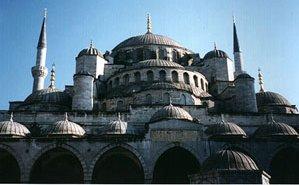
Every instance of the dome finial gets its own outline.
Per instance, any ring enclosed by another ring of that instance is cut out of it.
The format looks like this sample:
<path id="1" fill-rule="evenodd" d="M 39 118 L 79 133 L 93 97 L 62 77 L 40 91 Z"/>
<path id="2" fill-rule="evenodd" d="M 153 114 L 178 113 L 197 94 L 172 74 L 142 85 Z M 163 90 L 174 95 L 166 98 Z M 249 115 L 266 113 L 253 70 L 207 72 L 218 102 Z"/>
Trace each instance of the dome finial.
<path id="1" fill-rule="evenodd" d="M 261 72 L 261 70 L 262 69 L 258 68 L 258 78 L 260 87 L 260 91 L 258 92 L 265 92 L 264 87 L 264 83 L 263 76 Z"/>
<path id="2" fill-rule="evenodd" d="M 149 13 L 147 15 L 147 33 L 152 33 L 152 26 L 151 17 Z"/>
<path id="3" fill-rule="evenodd" d="M 221 123 L 225 123 L 225 121 L 224 114 L 221 114 Z"/>
<path id="4" fill-rule="evenodd" d="M 214 42 L 214 50 L 217 50 L 216 42 Z"/>
<path id="5" fill-rule="evenodd" d="M 11 112 L 10 117 L 10 122 L 13 122 L 13 112 Z"/>
<path id="6" fill-rule="evenodd" d="M 66 111 L 64 117 L 65 121 L 68 121 L 68 115 Z"/>
<path id="7" fill-rule="evenodd" d="M 44 17 L 46 20 L 47 16 L 47 8 L 44 8 Z"/>
<path id="8" fill-rule="evenodd" d="M 49 88 L 54 89 L 55 87 L 55 75 L 56 77 L 55 72 L 55 63 L 53 63 L 52 66 L 51 73 L 50 84 Z"/>
<path id="9" fill-rule="evenodd" d="M 169 105 L 172 106 L 172 99 L 170 95 L 169 98 Z"/>
<path id="10" fill-rule="evenodd" d="M 93 40 L 91 38 L 90 43 L 90 48 L 93 48 Z"/>
<path id="11" fill-rule="evenodd" d="M 118 114 L 118 121 L 121 121 L 121 116 L 119 111 Z"/>

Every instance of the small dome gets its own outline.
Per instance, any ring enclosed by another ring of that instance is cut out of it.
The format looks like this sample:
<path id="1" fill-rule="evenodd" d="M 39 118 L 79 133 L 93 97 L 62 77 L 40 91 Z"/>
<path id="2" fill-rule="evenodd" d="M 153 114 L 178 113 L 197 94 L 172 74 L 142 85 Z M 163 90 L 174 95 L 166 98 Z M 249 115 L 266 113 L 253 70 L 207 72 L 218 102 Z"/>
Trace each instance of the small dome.
<path id="1" fill-rule="evenodd" d="M 258 106 L 273 105 L 282 105 L 291 106 L 291 104 L 286 98 L 281 95 L 277 93 L 271 92 L 258 92 L 260 93 L 256 93 L 257 104 Z"/>
<path id="2" fill-rule="evenodd" d="M 79 137 L 83 137 L 85 134 L 85 130 L 79 125 L 75 123 L 68 120 L 68 118 L 67 114 L 65 114 L 65 118 L 63 121 L 59 121 L 55 122 L 53 126 L 51 128 L 49 132 L 49 136 L 55 137 L 56 136 L 62 136 Z"/>
<path id="3" fill-rule="evenodd" d="M 50 88 L 39 90 L 34 92 L 26 98 L 24 102 L 27 104 L 44 103 L 50 103 L 67 106 L 71 106 L 72 99 L 70 95 L 68 93 L 58 90 L 59 89 L 48 87 Z"/>
<path id="4" fill-rule="evenodd" d="M 247 155 L 241 152 L 232 150 L 230 149 L 224 149 L 226 150 L 221 150 L 217 152 L 208 158 L 203 164 L 203 172 L 206 172 L 216 170 L 259 170 L 259 169 L 255 162 Z"/>
<path id="5" fill-rule="evenodd" d="M 112 51 L 115 51 L 120 49 L 123 48 L 135 46 L 150 45 L 161 45 L 174 47 L 181 48 L 185 49 L 180 44 L 173 40 L 165 36 L 155 34 L 151 33 L 145 33 L 147 34 L 131 37 L 129 38 L 117 45 Z"/>
<path id="6" fill-rule="evenodd" d="M 271 120 L 266 124 L 261 125 L 254 133 L 254 137 L 259 138 L 279 137 L 296 138 L 298 137 L 298 134 L 295 129 L 288 125 L 284 123 L 278 123 L 274 121 L 272 116 L 271 115 Z"/>
<path id="7" fill-rule="evenodd" d="M 86 55 L 98 56 L 103 57 L 103 55 L 99 52 L 101 51 L 98 51 L 95 47 L 94 49 L 93 45 L 91 41 L 90 47 L 82 50 L 80 51 L 77 57 L 80 57 Z"/>
<path id="8" fill-rule="evenodd" d="M 221 50 L 215 49 L 211 51 L 206 54 L 205 55 L 203 59 L 206 60 L 214 58 L 229 58 L 227 54 L 223 51 Z"/>
<path id="9" fill-rule="evenodd" d="M 225 122 L 222 116 L 222 121 L 219 123 L 211 125 L 206 129 L 205 133 L 211 138 L 245 138 L 246 136 L 246 134 L 243 129 L 236 124 L 235 123 L 227 122 Z"/>
<path id="10" fill-rule="evenodd" d="M 154 113 L 150 120 L 150 122 L 155 122 L 163 120 L 175 119 L 180 120 L 193 121 L 193 119 L 191 115 L 186 111 L 183 109 L 182 108 L 171 105 L 167 105 L 169 106 L 166 106 Z"/>
<path id="11" fill-rule="evenodd" d="M 135 129 L 129 125 L 128 124 L 127 122 L 121 120 L 119 114 L 118 120 L 110 122 L 110 123 L 104 126 L 102 134 L 109 135 L 121 135 L 123 134 L 132 135 L 136 134 Z"/>
<path id="12" fill-rule="evenodd" d="M 249 74 L 245 73 L 241 73 L 243 74 L 239 74 L 236 78 L 236 79 L 241 78 L 252 78 Z"/>
<path id="13" fill-rule="evenodd" d="M 13 120 L 13 116 L 11 113 L 11 117 L 9 121 L 4 121 L 0 122 L 0 137 L 5 137 L 20 138 L 25 137 L 30 134 L 30 131 L 23 125 L 17 122 L 14 122 Z"/>
<path id="14" fill-rule="evenodd" d="M 139 62 L 134 64 L 134 67 L 136 68 L 140 68 L 157 67 L 168 67 L 184 69 L 184 67 L 179 64 L 175 63 L 175 62 L 159 59 L 150 59 L 148 60 L 141 61 Z"/>

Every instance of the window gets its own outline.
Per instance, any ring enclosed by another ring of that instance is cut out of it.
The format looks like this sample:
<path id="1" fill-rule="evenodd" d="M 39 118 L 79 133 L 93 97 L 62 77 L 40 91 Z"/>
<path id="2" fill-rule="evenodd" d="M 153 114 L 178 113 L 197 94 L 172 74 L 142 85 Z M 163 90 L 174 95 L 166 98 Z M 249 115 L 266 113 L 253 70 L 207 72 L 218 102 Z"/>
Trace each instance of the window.
<path id="1" fill-rule="evenodd" d="M 170 94 L 168 93 L 164 93 L 163 96 L 163 103 L 168 104 L 170 104 Z"/>
<path id="2" fill-rule="evenodd" d="M 152 103 L 152 96 L 149 94 L 147 94 L 146 97 L 146 104 L 151 105 Z"/>
<path id="3" fill-rule="evenodd" d="M 182 105 L 186 105 L 187 104 L 186 100 L 187 102 L 186 97 L 186 95 L 182 94 L 181 97 L 181 99 L 180 100 Z"/>
<path id="4" fill-rule="evenodd" d="M 129 83 L 130 78 L 129 74 L 125 74 L 127 75 L 124 75 L 123 79 L 124 85 L 128 85 Z"/>
<path id="5" fill-rule="evenodd" d="M 178 83 L 179 82 L 178 77 L 178 72 L 176 71 L 172 71 L 172 81 L 176 83 Z"/>
<path id="6" fill-rule="evenodd" d="M 172 59 L 175 63 L 177 61 L 178 57 L 178 52 L 175 50 L 173 50 L 172 53 Z"/>
<path id="7" fill-rule="evenodd" d="M 204 84 L 203 79 L 199 80 L 201 81 L 201 89 L 204 90 Z"/>
<path id="8" fill-rule="evenodd" d="M 194 75 L 193 77 L 195 86 L 198 87 L 198 77 Z"/>
<path id="9" fill-rule="evenodd" d="M 124 102 L 121 100 L 117 101 L 117 103 L 116 110 L 119 111 L 124 110 Z"/>
<path id="10" fill-rule="evenodd" d="M 153 71 L 147 71 L 147 81 L 149 82 L 153 82 L 154 80 L 154 76 Z"/>
<path id="11" fill-rule="evenodd" d="M 136 83 L 140 82 L 141 81 L 141 77 L 140 72 L 135 72 L 134 75 L 134 79 Z"/>
<path id="12" fill-rule="evenodd" d="M 137 59 L 138 61 L 142 61 L 143 59 L 143 49 L 142 48 L 138 48 L 137 51 Z"/>
<path id="13" fill-rule="evenodd" d="M 207 92 L 208 90 L 208 84 L 207 83 L 205 84 L 206 90 Z"/>
<path id="14" fill-rule="evenodd" d="M 189 74 L 185 72 L 183 75 L 184 81 L 184 83 L 189 84 L 190 84 L 189 75 Z"/>
<path id="15" fill-rule="evenodd" d="M 162 81 L 166 81 L 166 72 L 163 70 L 162 69 L 159 73 L 159 80 Z"/>

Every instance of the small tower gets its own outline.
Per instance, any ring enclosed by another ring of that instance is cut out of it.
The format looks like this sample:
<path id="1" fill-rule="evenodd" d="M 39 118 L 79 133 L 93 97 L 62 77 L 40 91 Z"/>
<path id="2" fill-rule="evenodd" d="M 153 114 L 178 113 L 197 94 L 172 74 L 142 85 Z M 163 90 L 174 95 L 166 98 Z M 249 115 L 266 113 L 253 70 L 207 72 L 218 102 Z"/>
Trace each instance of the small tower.
<path id="1" fill-rule="evenodd" d="M 235 20 L 233 17 L 233 43 L 234 53 L 235 69 L 235 75 L 234 73 L 235 78 L 239 75 L 243 73 L 244 73 L 243 68 L 243 62 L 242 53 L 239 46 L 239 42 L 238 40 L 236 27 Z"/>
<path id="2" fill-rule="evenodd" d="M 39 38 L 37 48 L 36 65 L 31 69 L 32 75 L 34 79 L 32 92 L 34 92 L 38 90 L 44 89 L 44 82 L 48 72 L 47 68 L 45 67 L 46 63 L 47 44 L 46 33 L 46 20 L 47 12 L 45 8 L 45 11 L 43 21 Z"/>
<path id="3" fill-rule="evenodd" d="M 104 74 L 104 66 L 107 62 L 103 57 L 101 53 L 94 47 L 92 41 L 91 42 L 89 48 L 84 49 L 80 52 L 76 58 L 76 69 L 75 73 L 73 77 L 74 85 L 74 93 L 72 105 L 72 110 L 85 111 L 89 111 L 93 110 L 94 98 L 96 94 L 94 86 L 95 80 L 99 76 Z"/>

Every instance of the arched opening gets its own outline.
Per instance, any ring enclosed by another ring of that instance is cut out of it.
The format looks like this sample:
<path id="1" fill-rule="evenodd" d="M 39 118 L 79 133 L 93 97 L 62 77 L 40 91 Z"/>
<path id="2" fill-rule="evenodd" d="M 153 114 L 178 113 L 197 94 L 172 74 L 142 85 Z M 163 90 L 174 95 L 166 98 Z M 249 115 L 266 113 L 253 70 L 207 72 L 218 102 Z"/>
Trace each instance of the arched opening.
<path id="1" fill-rule="evenodd" d="M 184 81 L 184 83 L 189 84 L 190 84 L 189 74 L 185 72 L 183 75 Z"/>
<path id="2" fill-rule="evenodd" d="M 139 83 L 141 80 L 141 76 L 140 72 L 135 72 L 134 75 L 134 79 L 135 83 Z"/>
<path id="3" fill-rule="evenodd" d="M 194 155 L 193 155 L 188 151 L 187 150 L 180 147 L 173 147 L 162 154 L 157 161 L 155 165 L 153 179 L 153 183 L 178 183 L 185 184 L 190 183 L 188 176 L 188 175 L 193 174 L 199 172 L 200 169 L 200 165 Z"/>
<path id="4" fill-rule="evenodd" d="M 159 80 L 162 82 L 166 81 L 166 72 L 164 70 L 160 70 L 162 71 L 159 71 Z"/>
<path id="5" fill-rule="evenodd" d="M 106 184 L 111 183 L 118 184 L 127 183 L 125 184 L 140 183 L 144 183 L 144 175 L 143 168 L 138 158 L 133 153 L 128 150 L 121 147 L 116 147 L 104 153 L 96 163 L 93 173 L 92 180 L 93 183 L 102 184 Z"/>
<path id="6" fill-rule="evenodd" d="M 203 79 L 200 79 L 201 85 L 201 89 L 204 90 L 204 83 Z"/>
<path id="7" fill-rule="evenodd" d="M 19 183 L 20 181 L 20 169 L 18 163 L 14 157 L 8 152 L 6 150 L 0 149 L 0 183 Z"/>
<path id="8" fill-rule="evenodd" d="M 147 94 L 146 97 L 146 103 L 147 105 L 151 105 L 152 103 L 152 96 L 149 94 Z"/>
<path id="9" fill-rule="evenodd" d="M 178 83 L 179 82 L 178 77 L 178 72 L 176 71 L 172 71 L 172 81 L 176 83 Z"/>
<path id="10" fill-rule="evenodd" d="M 271 162 L 270 169 L 271 176 L 270 183 L 279 184 L 298 184 L 299 182 L 299 150 L 294 148 L 287 148 L 280 150 L 273 158 Z"/>
<path id="11" fill-rule="evenodd" d="M 195 86 L 198 87 L 198 78 L 195 74 L 193 77 Z"/>
<path id="12" fill-rule="evenodd" d="M 147 81 L 149 82 L 153 82 L 154 80 L 154 76 L 153 71 L 147 71 Z"/>
<path id="13" fill-rule="evenodd" d="M 117 101 L 116 109 L 117 111 L 121 111 L 125 110 L 124 103 L 122 100 L 118 100 L 120 101 Z"/>
<path id="14" fill-rule="evenodd" d="M 76 156 L 71 152 L 63 148 L 56 148 L 47 152 L 40 157 L 35 163 L 31 172 L 30 181 L 32 183 L 65 183 L 76 184 L 84 182 L 84 175 L 82 167 L 80 162 Z"/>

